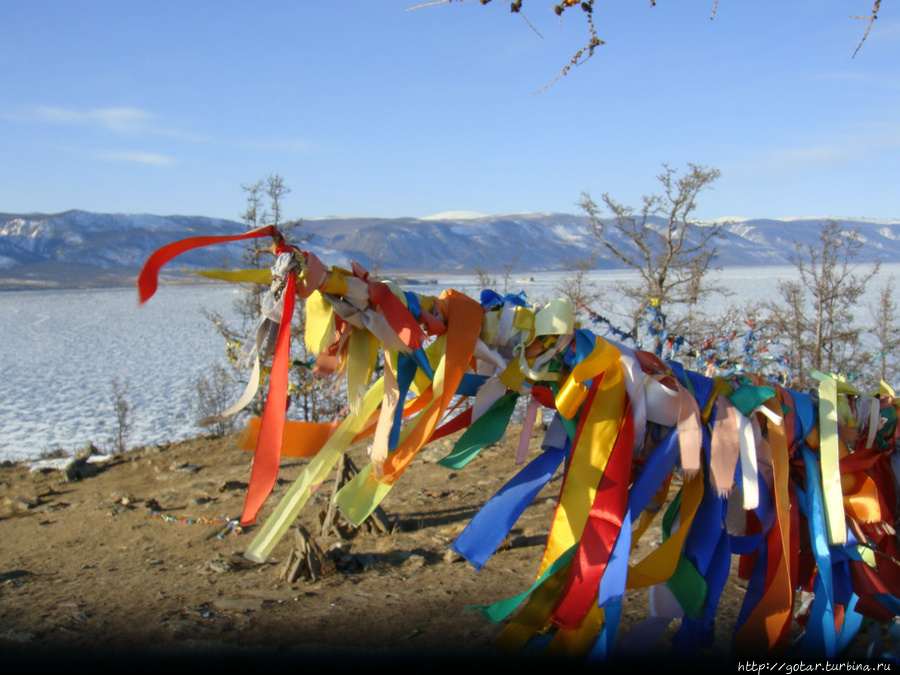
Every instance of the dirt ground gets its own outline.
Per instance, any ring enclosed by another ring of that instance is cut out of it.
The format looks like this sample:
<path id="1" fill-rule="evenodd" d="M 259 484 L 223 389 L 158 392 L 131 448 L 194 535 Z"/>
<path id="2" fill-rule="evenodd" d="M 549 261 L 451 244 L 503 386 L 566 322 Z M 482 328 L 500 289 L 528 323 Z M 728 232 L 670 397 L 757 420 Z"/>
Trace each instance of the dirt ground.
<path id="1" fill-rule="evenodd" d="M 95 474 L 69 480 L 59 471 L 32 472 L 24 464 L 0 467 L 0 656 L 2 660 L 30 665 L 47 661 L 70 663 L 77 659 L 129 664 L 133 668 L 168 659 L 223 659 L 230 663 L 268 659 L 300 663 L 380 659 L 497 662 L 512 658 L 497 652 L 491 642 L 502 628 L 466 607 L 502 600 L 529 589 L 535 578 L 561 481 L 559 472 L 529 507 L 499 551 L 479 573 L 447 548 L 482 504 L 519 469 L 514 462 L 519 429 L 513 429 L 504 443 L 489 447 L 466 468 L 456 473 L 434 463 L 452 448 L 452 438 L 425 447 L 382 504 L 392 532 L 347 531 L 344 536 L 322 536 L 319 517 L 327 508 L 333 480 L 322 484 L 298 520 L 325 553 L 327 568 L 317 580 L 283 578 L 296 539 L 290 532 L 263 565 L 247 562 L 241 555 L 255 531 L 217 536 L 225 526 L 215 520 L 240 515 L 252 456 L 236 447 L 235 438 L 200 438 L 160 447 L 137 448 L 97 467 Z M 741 581 L 730 579 L 718 613 L 722 649 L 726 649 L 743 594 Z M 259 516 L 261 524 L 302 469 L 305 460 L 284 460 L 277 487 Z M 647 617 L 646 593 L 629 591 L 622 626 L 623 630 Z M 660 542 L 659 530 L 648 532 L 633 555 L 638 560 Z M 365 447 L 354 447 L 349 454 L 359 467 L 365 464 Z M 662 659 L 669 653 L 665 636 L 655 648 Z M 540 431 L 532 439 L 532 453 L 539 452 Z"/>

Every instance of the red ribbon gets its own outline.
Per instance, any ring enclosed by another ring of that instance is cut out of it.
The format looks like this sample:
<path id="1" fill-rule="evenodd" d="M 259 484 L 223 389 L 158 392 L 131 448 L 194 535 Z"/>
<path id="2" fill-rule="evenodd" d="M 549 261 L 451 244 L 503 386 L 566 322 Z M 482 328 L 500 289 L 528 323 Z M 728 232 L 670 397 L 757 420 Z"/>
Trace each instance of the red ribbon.
<path id="1" fill-rule="evenodd" d="M 622 527 L 628 499 L 628 493 L 634 438 L 633 416 L 627 411 L 597 491 L 566 582 L 552 616 L 553 623 L 564 628 L 574 629 L 579 625 L 596 600 L 600 580 L 605 571 L 616 540 Z"/>
<path id="2" fill-rule="evenodd" d="M 284 240 L 281 234 L 274 226 L 266 226 L 237 235 L 208 236 L 188 238 L 171 243 L 153 252 L 144 264 L 137 281 L 140 304 L 145 302 L 156 293 L 158 285 L 158 277 L 160 269 L 175 257 L 189 250 L 215 244 L 271 236 L 279 243 Z"/>
<path id="3" fill-rule="evenodd" d="M 283 295 L 284 305 L 270 375 L 267 397 L 260 424 L 260 429 L 252 466 L 249 484 L 241 519 L 241 526 L 251 525 L 255 520 L 259 511 L 275 484 L 280 464 L 281 449 L 287 403 L 288 380 L 290 363 L 291 322 L 295 303 L 296 277 L 292 271 L 287 277 Z"/>
<path id="4" fill-rule="evenodd" d="M 415 318 L 403 303 L 390 289 L 385 283 L 373 281 L 368 281 L 371 306 L 380 307 L 388 322 L 406 346 L 415 351 L 421 347 L 425 339 L 425 335 Z"/>
<path id="5" fill-rule="evenodd" d="M 248 525 L 254 522 L 259 510 L 274 486 L 279 469 L 285 416 L 287 409 L 287 395 L 290 358 L 291 323 L 297 291 L 296 276 L 292 270 L 287 276 L 283 297 L 283 309 L 270 376 L 269 390 L 261 421 L 248 490 L 241 519 L 241 525 Z M 193 237 L 174 242 L 154 251 L 145 263 L 138 278 L 139 301 L 143 303 L 153 296 L 158 287 L 158 277 L 160 269 L 175 257 L 189 250 L 210 245 L 270 236 L 274 239 L 280 253 L 293 250 L 284 244 L 284 236 L 273 226 L 267 226 L 236 235 Z"/>
<path id="6" fill-rule="evenodd" d="M 369 273 L 360 265 L 353 260 L 351 265 L 353 273 L 368 284 L 369 298 L 370 307 L 380 307 L 382 313 L 391 327 L 396 333 L 404 344 L 414 351 L 421 348 L 425 340 L 425 334 L 417 320 L 399 298 L 393 292 L 387 284 L 369 279 Z M 440 326 L 434 326 L 435 329 L 440 330 Z"/>
<path id="7" fill-rule="evenodd" d="M 472 424 L 472 416 L 473 412 L 471 407 L 469 407 L 435 430 L 431 437 L 428 440 L 429 443 L 449 435 L 455 432 L 468 427 Z"/>

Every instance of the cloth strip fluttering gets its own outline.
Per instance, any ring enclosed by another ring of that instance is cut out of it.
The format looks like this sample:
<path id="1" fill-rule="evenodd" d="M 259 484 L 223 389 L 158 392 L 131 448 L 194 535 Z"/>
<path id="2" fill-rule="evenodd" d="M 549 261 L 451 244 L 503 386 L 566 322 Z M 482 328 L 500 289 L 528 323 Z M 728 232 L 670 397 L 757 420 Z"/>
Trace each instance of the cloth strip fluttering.
<path id="1" fill-rule="evenodd" d="M 835 658 L 871 625 L 890 624 L 900 609 L 900 554 L 894 527 L 897 513 L 897 406 L 886 382 L 877 393 L 862 394 L 835 375 L 817 373 L 818 391 L 796 392 L 751 373 L 709 377 L 577 327 L 567 299 L 534 306 L 522 295 L 502 295 L 486 288 L 477 300 L 450 289 L 437 296 L 418 295 L 372 277 L 360 266 L 328 267 L 313 253 L 290 246 L 273 226 L 235 236 L 186 239 L 159 249 L 148 260 L 137 282 L 141 303 L 155 294 L 160 269 L 174 257 L 195 247 L 258 237 L 272 237 L 276 263 L 271 273 L 206 271 L 209 278 L 270 283 L 244 404 L 255 395 L 264 345 L 275 345 L 262 418 L 251 418 L 239 441 L 255 454 L 240 526 L 253 525 L 276 481 L 281 457 L 309 457 L 307 466 L 257 531 L 244 556 L 263 563 L 349 445 L 370 438 L 370 463 L 336 494 L 337 505 L 352 524 L 361 524 L 378 506 L 427 442 L 463 431 L 441 464 L 459 471 L 505 434 L 517 402 L 524 401 L 527 412 L 515 461 L 522 468 L 475 515 L 451 548 L 481 570 L 527 507 L 558 470 L 564 476 L 535 582 L 518 596 L 478 608 L 487 619 L 506 622 L 495 643 L 509 653 L 540 643 L 547 653 L 603 660 L 651 644 L 677 619 L 673 648 L 680 654 L 698 653 L 712 645 L 719 604 L 735 557 L 747 590 L 732 635 L 737 654 L 785 654 L 794 649 L 811 658 Z M 306 301 L 305 342 L 320 372 L 339 372 L 346 380 L 348 413 L 328 424 L 285 420 L 293 309 L 296 298 Z M 619 629 L 627 591 L 649 588 L 649 616 L 626 632 Z M 553 412 L 539 454 L 528 459 L 528 445 L 538 407 Z M 633 550 L 656 518 L 661 518 L 663 542 L 640 560 Z"/>

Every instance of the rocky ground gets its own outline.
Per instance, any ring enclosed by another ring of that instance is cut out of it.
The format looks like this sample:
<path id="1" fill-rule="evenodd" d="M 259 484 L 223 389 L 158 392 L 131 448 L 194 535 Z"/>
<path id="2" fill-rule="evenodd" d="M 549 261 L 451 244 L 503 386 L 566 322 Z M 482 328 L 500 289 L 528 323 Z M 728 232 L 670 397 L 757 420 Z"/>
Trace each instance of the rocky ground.
<path id="1" fill-rule="evenodd" d="M 255 529 L 237 535 L 218 519 L 236 518 L 242 509 L 252 456 L 236 447 L 235 438 L 200 438 L 161 447 L 140 448 L 66 474 L 57 470 L 33 471 L 23 464 L 0 468 L 0 648 L 3 660 L 25 664 L 80 659 L 126 660 L 133 668 L 163 659 L 290 660 L 406 659 L 477 660 L 509 659 L 497 653 L 491 642 L 501 629 L 467 607 L 504 599 L 528 589 L 534 580 L 562 478 L 557 475 L 527 510 L 503 546 L 479 573 L 447 549 L 475 512 L 518 468 L 514 462 L 517 431 L 506 442 L 490 447 L 462 471 L 454 472 L 434 463 L 452 448 L 452 440 L 439 441 L 423 450 L 382 504 L 388 531 L 340 527 L 323 535 L 320 519 L 327 509 L 333 480 L 322 485 L 297 521 L 323 553 L 316 579 L 286 576 L 297 540 L 293 533 L 283 539 L 265 565 L 252 564 L 241 556 Z M 741 581 L 731 580 L 720 607 L 721 644 L 726 646 L 743 594 Z M 276 489 L 259 518 L 262 523 L 305 464 L 303 460 L 285 460 Z M 647 617 L 646 594 L 634 591 L 627 598 L 623 629 Z M 661 541 L 658 530 L 646 535 L 633 555 L 640 558 Z M 365 462 L 365 448 L 356 447 L 347 454 L 361 467 Z M 532 439 L 532 452 L 538 452 L 539 434 Z M 665 637 L 655 649 L 666 655 Z"/>

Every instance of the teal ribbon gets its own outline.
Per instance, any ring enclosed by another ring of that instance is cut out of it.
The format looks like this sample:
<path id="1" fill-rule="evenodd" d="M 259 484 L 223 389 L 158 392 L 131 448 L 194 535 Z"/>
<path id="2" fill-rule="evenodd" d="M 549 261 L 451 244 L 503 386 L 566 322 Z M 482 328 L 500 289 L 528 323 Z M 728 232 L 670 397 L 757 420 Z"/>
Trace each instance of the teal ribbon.
<path id="1" fill-rule="evenodd" d="M 743 415 L 748 416 L 758 407 L 776 395 L 776 391 L 773 387 L 767 386 L 756 386 L 748 384 L 742 384 L 730 394 L 727 397 Z"/>
<path id="2" fill-rule="evenodd" d="M 576 543 L 556 559 L 545 571 L 530 589 L 513 597 L 485 606 L 471 606 L 466 609 L 479 611 L 482 616 L 495 623 L 502 621 L 519 606 L 519 604 L 554 574 L 572 561 L 578 545 Z"/>
<path id="3" fill-rule="evenodd" d="M 463 433 L 450 453 L 438 462 L 441 466 L 456 470 L 462 469 L 477 456 L 486 445 L 498 442 L 503 436 L 506 431 L 519 396 L 518 392 L 508 392 L 499 399 Z"/>

